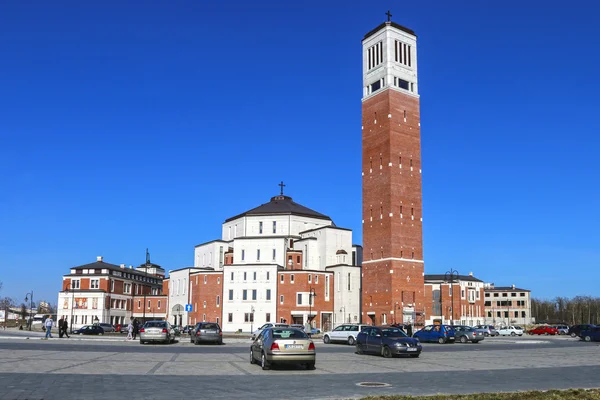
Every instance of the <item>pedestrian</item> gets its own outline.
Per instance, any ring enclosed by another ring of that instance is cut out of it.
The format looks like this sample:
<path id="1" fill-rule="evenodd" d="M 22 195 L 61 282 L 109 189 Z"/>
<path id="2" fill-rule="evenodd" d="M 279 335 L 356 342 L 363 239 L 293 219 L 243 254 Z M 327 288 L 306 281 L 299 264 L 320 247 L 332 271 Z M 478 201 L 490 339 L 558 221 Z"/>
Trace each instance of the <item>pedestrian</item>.
<path id="1" fill-rule="evenodd" d="M 139 332 L 139 321 L 136 319 L 134 319 L 133 324 L 133 340 L 136 340 L 137 335 Z"/>
<path id="2" fill-rule="evenodd" d="M 64 320 L 62 316 L 61 317 L 58 321 L 58 328 L 59 338 L 62 338 L 63 336 L 63 320 Z"/>
<path id="3" fill-rule="evenodd" d="M 68 322 L 66 318 L 64 318 L 63 321 L 62 325 L 63 331 L 63 336 L 64 334 L 67 338 L 71 338 L 70 337 L 68 334 Z"/>
<path id="4" fill-rule="evenodd" d="M 132 340 L 133 338 L 133 333 L 134 329 L 133 325 L 133 321 L 130 321 L 128 325 L 127 332 L 128 332 L 127 339 L 128 340 Z"/>
<path id="5" fill-rule="evenodd" d="M 53 338 L 52 333 L 51 335 L 51 330 L 54 325 L 54 321 L 52 320 L 51 316 L 48 316 L 45 321 L 44 324 L 44 325 L 46 329 L 45 339 L 52 338 Z"/>
<path id="6" fill-rule="evenodd" d="M 308 320 L 307 320 L 305 324 L 304 329 L 305 333 L 307 334 L 309 338 L 311 337 L 311 333 L 312 329 L 310 324 Z"/>

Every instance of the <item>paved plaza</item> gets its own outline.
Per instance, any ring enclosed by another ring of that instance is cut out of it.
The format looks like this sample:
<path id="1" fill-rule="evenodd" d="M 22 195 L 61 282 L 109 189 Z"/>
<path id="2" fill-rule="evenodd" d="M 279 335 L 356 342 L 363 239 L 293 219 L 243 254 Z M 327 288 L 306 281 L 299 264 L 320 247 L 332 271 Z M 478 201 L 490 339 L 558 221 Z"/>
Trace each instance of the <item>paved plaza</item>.
<path id="1" fill-rule="evenodd" d="M 7 337 L 0 334 L 0 399 L 106 398 L 117 397 L 131 391 L 129 398 L 187 398 L 201 393 L 203 397 L 256 399 L 265 397 L 298 399 L 357 398 L 369 395 L 459 393 L 600 386 L 600 345 L 569 338 L 489 338 L 478 344 L 456 344 L 450 345 L 424 344 L 424 351 L 419 359 L 400 358 L 386 359 L 375 356 L 356 355 L 351 346 L 317 343 L 317 369 L 313 371 L 292 367 L 285 367 L 267 371 L 249 363 L 249 338 L 228 338 L 223 346 L 195 346 L 184 340 L 171 345 L 141 345 L 118 336 L 44 340 L 32 335 L 28 340 L 26 334 Z M 384 383 L 383 387 L 359 387 L 364 382 Z"/>

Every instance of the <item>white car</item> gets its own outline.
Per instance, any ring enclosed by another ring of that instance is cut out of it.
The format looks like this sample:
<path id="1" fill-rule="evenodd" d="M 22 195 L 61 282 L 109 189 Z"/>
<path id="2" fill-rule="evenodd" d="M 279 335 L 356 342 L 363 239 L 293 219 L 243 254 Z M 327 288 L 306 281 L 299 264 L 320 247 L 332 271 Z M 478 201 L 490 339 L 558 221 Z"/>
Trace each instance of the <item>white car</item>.
<path id="1" fill-rule="evenodd" d="M 325 344 L 336 342 L 341 342 L 346 343 L 353 346 L 356 342 L 356 338 L 359 332 L 366 327 L 371 326 L 364 324 L 344 324 L 337 327 L 333 330 L 323 334 L 323 340 Z"/>
<path id="2" fill-rule="evenodd" d="M 287 324 L 281 323 L 267 323 L 252 332 L 252 340 L 253 340 L 265 329 L 270 327 L 283 328 L 287 328 L 291 327 Z"/>
<path id="3" fill-rule="evenodd" d="M 507 335 L 514 336 L 522 336 L 524 331 L 521 327 L 517 326 L 507 326 L 509 327 L 505 327 L 498 329 L 498 331 L 499 335 L 504 336 L 509 336 Z"/>

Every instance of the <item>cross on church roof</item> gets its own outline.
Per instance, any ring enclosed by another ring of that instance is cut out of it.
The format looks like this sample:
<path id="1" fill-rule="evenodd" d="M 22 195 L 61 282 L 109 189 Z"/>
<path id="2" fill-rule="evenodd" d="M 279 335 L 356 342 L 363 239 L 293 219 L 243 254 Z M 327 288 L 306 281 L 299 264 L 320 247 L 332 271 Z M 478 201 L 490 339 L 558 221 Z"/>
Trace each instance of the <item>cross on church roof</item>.
<path id="1" fill-rule="evenodd" d="M 280 184 L 277 185 L 280 186 L 280 195 L 284 196 L 283 195 L 283 190 L 285 189 L 282 189 L 286 186 L 283 182 L 282 180 Z"/>
<path id="2" fill-rule="evenodd" d="M 388 10 L 387 13 L 384 14 L 386 14 L 388 18 L 388 22 L 392 21 L 391 20 L 392 14 L 391 15 L 390 10 Z"/>

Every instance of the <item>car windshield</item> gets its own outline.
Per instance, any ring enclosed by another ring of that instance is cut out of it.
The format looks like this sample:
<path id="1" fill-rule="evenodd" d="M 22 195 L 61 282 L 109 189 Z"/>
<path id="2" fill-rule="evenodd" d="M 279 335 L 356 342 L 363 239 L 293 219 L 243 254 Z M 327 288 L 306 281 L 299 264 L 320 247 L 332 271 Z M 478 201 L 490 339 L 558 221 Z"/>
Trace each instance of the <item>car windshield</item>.
<path id="1" fill-rule="evenodd" d="M 202 327 L 200 328 L 205 329 L 218 329 L 218 327 L 216 323 L 206 323 L 200 326 Z"/>
<path id="2" fill-rule="evenodd" d="M 297 339 L 302 339 L 307 338 L 307 337 L 306 333 L 301 330 L 297 329 L 273 329 L 273 338 L 278 339 L 286 339 L 290 338 Z"/>
<path id="3" fill-rule="evenodd" d="M 158 327 L 161 328 L 166 328 L 166 323 L 161 321 L 152 321 L 150 322 L 146 322 L 144 326 L 146 328 Z"/>
<path id="4" fill-rule="evenodd" d="M 382 329 L 382 336 L 387 337 L 408 337 L 408 336 L 405 332 L 398 328 L 385 328 L 387 329 Z"/>

